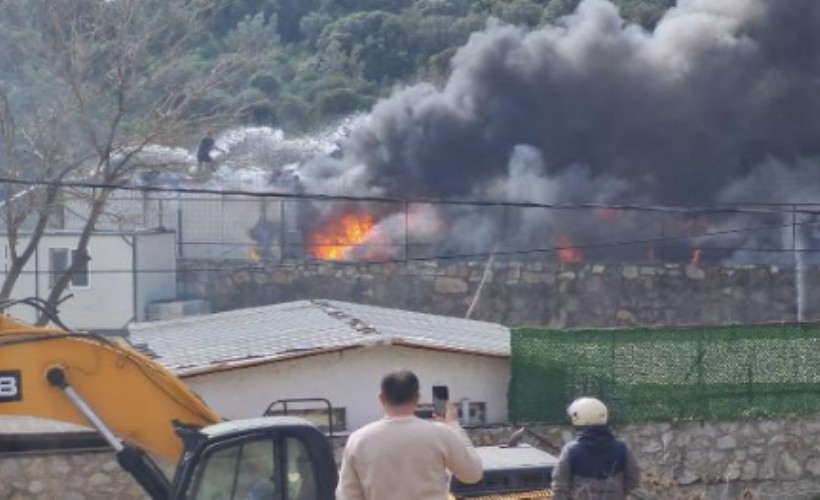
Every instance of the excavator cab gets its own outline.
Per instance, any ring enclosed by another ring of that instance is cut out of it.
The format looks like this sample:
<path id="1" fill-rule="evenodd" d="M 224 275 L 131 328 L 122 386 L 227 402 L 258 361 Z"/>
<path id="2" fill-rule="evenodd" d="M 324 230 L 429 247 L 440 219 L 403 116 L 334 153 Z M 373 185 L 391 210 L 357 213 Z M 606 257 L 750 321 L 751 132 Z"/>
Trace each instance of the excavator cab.
<path id="1" fill-rule="evenodd" d="M 198 430 L 185 430 L 181 433 L 187 447 L 175 474 L 170 498 L 192 500 L 319 500 L 333 499 L 337 478 L 337 473 L 332 451 L 326 438 L 316 427 L 298 418 L 281 417 L 277 418 L 263 418 L 223 422 Z"/>

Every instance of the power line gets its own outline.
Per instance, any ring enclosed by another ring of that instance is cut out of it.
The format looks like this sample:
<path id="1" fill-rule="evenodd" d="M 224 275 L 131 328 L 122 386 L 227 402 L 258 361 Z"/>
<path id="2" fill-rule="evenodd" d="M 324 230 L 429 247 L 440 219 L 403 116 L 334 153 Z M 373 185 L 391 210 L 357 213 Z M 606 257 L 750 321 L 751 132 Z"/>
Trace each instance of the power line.
<path id="1" fill-rule="evenodd" d="M 366 265 L 383 265 L 475 259 L 484 259 L 493 255 L 497 257 L 508 257 L 556 253 L 566 250 L 584 250 L 664 243 L 669 242 L 682 242 L 698 238 L 706 238 L 789 228 L 811 224 L 811 222 L 802 222 L 755 226 L 707 232 L 696 235 L 684 235 L 647 238 L 628 240 L 595 242 L 586 244 L 566 245 L 515 250 L 505 250 L 400 258 L 369 260 L 302 260 L 291 263 L 281 263 L 273 265 L 263 262 L 241 266 L 232 267 L 231 271 L 255 271 L 275 269 L 296 269 L 308 266 L 321 266 L 352 267 Z M 130 269 L 88 269 L 87 274 L 128 274 L 136 272 L 143 274 L 175 273 L 188 271 L 197 272 L 216 272 L 225 271 L 223 267 L 210 268 L 200 267 L 186 269 L 178 268 Z M 794 249 L 790 248 L 770 249 L 759 249 L 743 247 L 709 246 L 700 246 L 700 250 L 733 251 L 743 251 L 757 253 L 778 253 L 783 254 L 820 252 L 820 248 L 816 249 Z M 39 271 L 23 270 L 21 274 L 49 275 L 50 271 Z M 692 249 L 692 247 L 680 245 L 680 248 Z M 396 248 L 404 246 L 397 243 Z M 359 248 L 368 247 L 361 244 Z"/>
<path id="2" fill-rule="evenodd" d="M 806 214 L 819 214 L 820 210 L 800 207 L 820 207 L 820 203 L 771 203 L 675 206 L 657 205 L 590 203 L 550 203 L 472 199 L 457 199 L 424 197 L 408 198 L 358 195 L 336 195 L 316 193 L 292 193 L 277 191 L 255 191 L 236 189 L 224 189 L 181 187 L 172 187 L 94 182 L 31 180 L 0 177 L 0 183 L 4 184 L 84 189 L 104 189 L 141 192 L 211 195 L 325 201 L 340 201 L 365 203 L 414 204 L 493 207 L 535 208 L 564 210 L 604 210 L 654 212 L 703 215 L 722 213 L 776 214 L 796 212 Z"/>

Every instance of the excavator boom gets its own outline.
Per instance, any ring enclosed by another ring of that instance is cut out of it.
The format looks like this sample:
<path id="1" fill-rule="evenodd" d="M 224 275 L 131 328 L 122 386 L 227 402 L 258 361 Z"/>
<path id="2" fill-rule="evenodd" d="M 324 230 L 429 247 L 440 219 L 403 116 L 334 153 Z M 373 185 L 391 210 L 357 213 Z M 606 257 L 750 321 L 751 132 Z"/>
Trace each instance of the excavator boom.
<path id="1" fill-rule="evenodd" d="M 222 421 L 204 402 L 169 371 L 124 343 L 95 335 L 34 327 L 0 315 L 0 414 L 38 417 L 89 426 L 89 421 L 46 375 L 61 370 L 68 384 L 119 438 L 172 463 L 176 463 L 182 454 L 183 443 L 175 433 L 172 421 L 204 427 Z"/>

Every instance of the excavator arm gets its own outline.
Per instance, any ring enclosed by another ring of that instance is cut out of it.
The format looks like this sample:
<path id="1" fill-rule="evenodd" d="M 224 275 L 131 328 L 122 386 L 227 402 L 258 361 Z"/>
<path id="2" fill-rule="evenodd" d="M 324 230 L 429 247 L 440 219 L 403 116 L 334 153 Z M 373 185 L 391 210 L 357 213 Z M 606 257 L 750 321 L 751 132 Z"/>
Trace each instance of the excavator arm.
<path id="1" fill-rule="evenodd" d="M 114 449 L 119 463 L 156 500 L 208 499 L 245 499 L 245 489 L 253 487 L 269 488 L 272 498 L 282 499 L 331 500 L 334 496 L 337 473 L 330 444 L 320 430 L 303 420 L 286 417 L 269 417 L 225 422 L 169 371 L 123 342 L 96 335 L 31 326 L 0 315 L 0 415 L 31 416 L 95 427 Z M 152 459 L 160 458 L 177 466 L 172 483 Z"/>
<path id="2" fill-rule="evenodd" d="M 202 400 L 166 369 L 122 342 L 95 335 L 34 327 L 0 316 L 0 414 L 38 417 L 88 426 L 90 422 L 72 399 L 62 392 L 68 387 L 75 392 L 119 438 L 170 462 L 176 463 L 182 454 L 183 443 L 175 433 L 173 421 L 204 427 L 222 421 Z M 65 380 L 58 379 L 61 371 Z"/>

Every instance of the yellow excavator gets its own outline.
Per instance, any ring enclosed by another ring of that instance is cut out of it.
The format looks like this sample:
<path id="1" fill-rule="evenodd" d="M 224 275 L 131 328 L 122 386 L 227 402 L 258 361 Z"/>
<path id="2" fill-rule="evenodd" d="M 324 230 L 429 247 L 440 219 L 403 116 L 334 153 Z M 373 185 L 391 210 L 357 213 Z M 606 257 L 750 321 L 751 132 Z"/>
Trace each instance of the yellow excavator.
<path id="1" fill-rule="evenodd" d="M 115 451 L 119 464 L 156 500 L 188 499 L 217 500 L 264 498 L 333 499 L 337 473 L 330 444 L 322 432 L 307 422 L 291 417 L 269 417 L 244 420 L 224 421 L 172 373 L 123 342 L 92 334 L 31 326 L 0 315 L 0 414 L 38 417 L 94 427 Z M 169 481 L 157 463 L 156 458 L 176 465 L 173 480 Z"/>
<path id="2" fill-rule="evenodd" d="M 61 329 L 36 327 L 0 315 L 0 415 L 30 416 L 94 427 L 115 451 L 118 462 L 155 500 L 200 500 L 269 499 L 332 500 L 338 477 L 331 446 L 326 436 L 315 426 L 301 419 L 285 416 L 226 421 L 216 414 L 172 373 L 121 340 Z M 170 481 L 156 460 L 177 465 Z M 549 498 L 538 494 L 527 494 L 502 498 Z M 502 487 L 495 493 L 506 493 Z"/>

